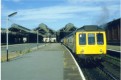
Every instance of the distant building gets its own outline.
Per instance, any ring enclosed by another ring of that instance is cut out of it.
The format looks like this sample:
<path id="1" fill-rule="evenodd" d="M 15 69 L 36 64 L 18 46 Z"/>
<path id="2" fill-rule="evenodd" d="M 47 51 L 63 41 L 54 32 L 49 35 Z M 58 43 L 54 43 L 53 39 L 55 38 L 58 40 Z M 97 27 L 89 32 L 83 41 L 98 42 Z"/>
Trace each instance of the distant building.
<path id="1" fill-rule="evenodd" d="M 56 37 L 56 35 L 51 35 L 49 36 L 44 36 L 43 38 L 43 42 L 57 42 Z"/>
<path id="2" fill-rule="evenodd" d="M 54 37 L 50 39 L 50 42 L 56 42 L 56 37 Z"/>
<path id="3" fill-rule="evenodd" d="M 105 27 L 107 39 L 107 43 L 111 45 L 120 45 L 120 18 L 115 20 L 114 20 L 108 23 L 107 24 Z"/>
<path id="4" fill-rule="evenodd" d="M 12 24 L 10 28 L 9 27 L 8 40 L 9 44 L 13 44 L 24 43 L 36 43 L 37 41 L 37 32 L 35 31 L 33 31 L 20 25 L 16 24 Z M 1 42 L 2 44 L 6 44 L 6 29 L 2 28 L 1 29 Z M 42 42 L 43 37 L 41 33 L 39 33 L 38 36 L 39 42 Z"/>
<path id="5" fill-rule="evenodd" d="M 1 45 L 4 44 L 6 44 L 6 29 L 5 28 L 1 28 Z"/>

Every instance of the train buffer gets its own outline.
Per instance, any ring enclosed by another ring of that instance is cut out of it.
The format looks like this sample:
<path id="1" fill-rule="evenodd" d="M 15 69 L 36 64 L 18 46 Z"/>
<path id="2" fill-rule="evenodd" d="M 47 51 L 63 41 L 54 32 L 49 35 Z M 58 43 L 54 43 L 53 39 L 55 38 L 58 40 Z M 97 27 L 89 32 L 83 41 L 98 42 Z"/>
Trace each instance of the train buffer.
<path id="1" fill-rule="evenodd" d="M 57 43 L 53 43 L 46 46 L 41 47 L 40 49 L 24 55 L 16 58 L 8 62 L 2 62 L 1 65 L 1 76 L 2 80 L 83 80 L 84 77 L 80 71 L 78 67 L 73 58 L 69 52 L 64 46 Z"/>

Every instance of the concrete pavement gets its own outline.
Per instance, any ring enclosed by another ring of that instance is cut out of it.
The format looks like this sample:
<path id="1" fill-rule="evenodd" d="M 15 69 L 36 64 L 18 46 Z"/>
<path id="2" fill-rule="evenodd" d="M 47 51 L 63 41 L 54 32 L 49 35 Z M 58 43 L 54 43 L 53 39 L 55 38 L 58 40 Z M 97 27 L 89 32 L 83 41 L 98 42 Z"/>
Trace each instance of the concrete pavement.
<path id="1" fill-rule="evenodd" d="M 39 50 L 38 51 L 30 53 L 15 59 L 9 62 L 5 62 L 1 64 L 2 69 L 1 67 L 2 75 L 1 73 L 2 80 L 63 80 L 63 60 L 62 55 L 63 57 L 62 51 L 45 51 L 47 52 Z M 45 47 L 43 48 L 47 48 L 49 47 Z"/>
<path id="2" fill-rule="evenodd" d="M 120 52 L 121 46 L 108 45 L 107 46 L 107 50 L 110 50 Z"/>
<path id="3" fill-rule="evenodd" d="M 71 57 L 65 48 L 59 44 L 52 43 L 54 44 L 45 45 L 47 46 L 42 47 L 38 50 L 24 55 L 16 58 L 9 62 L 5 62 L 1 63 L 1 80 L 75 80 L 82 80 L 77 67 L 74 62 L 72 58 L 71 60 Z"/>
<path id="4" fill-rule="evenodd" d="M 25 44 L 18 44 L 10 45 L 8 46 L 9 50 L 9 53 L 17 51 L 21 51 L 27 49 L 34 48 L 32 47 L 37 47 L 37 43 L 27 43 Z M 5 46 L 1 46 L 1 53 L 2 55 L 6 54 L 6 46 L 4 45 Z M 39 43 L 38 47 L 39 46 L 45 44 L 43 43 Z"/>

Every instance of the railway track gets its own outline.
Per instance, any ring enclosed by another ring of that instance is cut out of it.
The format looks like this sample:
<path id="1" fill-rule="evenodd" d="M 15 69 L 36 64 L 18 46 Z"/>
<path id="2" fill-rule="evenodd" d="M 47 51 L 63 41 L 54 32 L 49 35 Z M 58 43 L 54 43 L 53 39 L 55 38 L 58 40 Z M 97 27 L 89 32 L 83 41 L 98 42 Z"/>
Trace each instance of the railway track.
<path id="1" fill-rule="evenodd" d="M 84 60 L 80 60 L 80 58 L 73 53 L 72 52 L 71 50 L 70 50 L 77 62 L 82 70 L 82 72 L 83 72 L 86 79 L 87 80 L 120 80 L 120 59 L 114 56 L 114 57 L 111 55 L 106 55 L 104 59 L 104 62 L 96 62 L 98 61 L 86 63 L 85 64 Z"/>
<path id="2" fill-rule="evenodd" d="M 120 59 L 118 59 L 114 57 L 106 55 L 104 59 L 105 62 L 106 60 L 106 62 L 116 66 L 120 68 Z"/>
<path id="3" fill-rule="evenodd" d="M 108 70 L 104 68 L 106 66 L 103 65 L 98 63 L 94 63 L 92 64 L 97 64 L 95 65 L 99 64 L 99 66 L 97 68 L 101 70 L 108 76 L 113 80 L 120 80 L 120 77 L 119 79 L 114 75 L 108 71 Z"/>
<path id="4" fill-rule="evenodd" d="M 81 67 L 86 78 L 86 80 L 114 80 L 104 72 L 105 71 L 101 69 L 103 69 L 103 65 L 102 68 L 98 66 L 98 65 L 93 63 L 89 63 L 89 65 L 85 65 L 84 63 L 79 65 L 81 66 L 79 67 Z"/>
<path id="5" fill-rule="evenodd" d="M 120 60 L 119 59 L 108 56 L 106 56 L 104 60 L 104 62 L 102 62 L 102 64 L 107 71 L 108 72 L 112 74 L 117 80 L 120 80 L 120 68 L 121 68 L 120 64 Z"/>
<path id="6" fill-rule="evenodd" d="M 73 55 L 78 63 L 84 74 L 86 78 L 86 80 L 120 80 L 120 70 L 120 66 L 118 66 L 110 62 L 106 61 L 105 62 L 104 60 L 105 64 L 102 62 L 92 62 L 86 63 L 78 58 L 77 56 L 73 54 Z M 110 67 L 108 71 L 107 66 L 108 64 L 111 64 L 117 68 L 119 69 L 117 70 L 115 70 L 115 68 L 111 66 Z M 114 71 L 114 73 L 109 72 L 111 71 Z M 119 72 L 115 72 L 118 71 L 119 71 Z M 118 59 L 117 61 L 119 61 Z M 107 65 L 105 65 L 106 63 Z M 119 75 L 117 75 L 118 73 Z"/>
<path id="7" fill-rule="evenodd" d="M 80 64 L 80 66 L 82 69 L 84 73 L 84 74 L 86 76 L 87 80 L 120 80 L 120 78 L 117 77 L 107 70 L 105 67 L 105 66 L 98 62 L 91 62 L 89 63 L 90 64 L 85 66 L 85 63 L 82 64 Z M 81 63 L 81 62 L 80 62 Z"/>

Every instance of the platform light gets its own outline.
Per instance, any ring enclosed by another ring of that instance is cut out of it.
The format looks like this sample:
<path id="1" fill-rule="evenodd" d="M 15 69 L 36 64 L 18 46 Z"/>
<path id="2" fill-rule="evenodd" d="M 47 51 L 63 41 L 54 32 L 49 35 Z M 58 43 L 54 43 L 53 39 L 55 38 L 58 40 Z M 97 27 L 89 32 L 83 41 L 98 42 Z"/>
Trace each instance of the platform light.
<path id="1" fill-rule="evenodd" d="M 9 61 L 8 56 L 8 22 L 10 17 L 12 17 L 17 14 L 17 12 L 13 12 L 15 13 L 12 13 L 7 16 L 6 25 L 7 30 L 6 37 L 6 43 L 7 43 L 6 47 L 7 57 L 6 55 L 7 61 Z"/>

